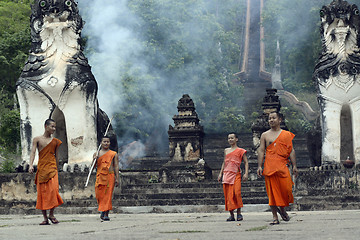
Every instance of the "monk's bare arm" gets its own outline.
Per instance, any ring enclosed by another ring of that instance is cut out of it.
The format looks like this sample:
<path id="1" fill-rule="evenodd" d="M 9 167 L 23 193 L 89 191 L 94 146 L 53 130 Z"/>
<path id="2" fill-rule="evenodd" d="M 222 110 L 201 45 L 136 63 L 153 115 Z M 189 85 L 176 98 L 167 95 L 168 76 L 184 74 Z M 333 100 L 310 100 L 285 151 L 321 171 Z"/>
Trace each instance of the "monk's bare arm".
<path id="1" fill-rule="evenodd" d="M 93 159 L 92 160 L 91 167 L 94 163 L 95 164 L 94 167 L 94 168 L 98 168 L 97 167 L 96 161 L 98 157 L 98 152 L 96 152 L 93 154 Z"/>
<path id="2" fill-rule="evenodd" d="M 292 148 L 292 150 L 290 154 L 290 159 L 293 169 L 293 173 L 296 178 L 298 174 L 298 171 L 296 163 L 296 156 L 294 148 Z"/>
<path id="3" fill-rule="evenodd" d="M 224 160 L 222 164 L 220 172 L 218 177 L 218 181 L 220 182 L 222 178 L 223 174 L 224 166 L 225 162 L 226 150 L 224 150 Z"/>
<path id="4" fill-rule="evenodd" d="M 33 173 L 34 171 L 33 164 L 35 157 L 37 146 L 38 145 L 38 141 L 39 141 L 37 137 L 36 136 L 33 140 L 32 145 L 32 147 L 30 155 L 29 170 L 30 173 Z"/>
<path id="5" fill-rule="evenodd" d="M 243 159 L 245 167 L 245 172 L 243 176 L 243 181 L 247 181 L 248 180 L 248 176 L 249 168 L 248 159 L 246 153 L 243 155 Z"/>
<path id="6" fill-rule="evenodd" d="M 262 174 L 262 167 L 264 159 L 265 150 L 266 142 L 266 138 L 264 132 L 261 136 L 260 141 L 260 145 L 257 151 L 258 153 L 258 164 L 257 175 L 260 177 Z"/>
<path id="7" fill-rule="evenodd" d="M 115 176 L 115 186 L 118 187 L 119 185 L 119 167 L 118 154 L 116 154 L 113 160 L 113 164 Z"/>

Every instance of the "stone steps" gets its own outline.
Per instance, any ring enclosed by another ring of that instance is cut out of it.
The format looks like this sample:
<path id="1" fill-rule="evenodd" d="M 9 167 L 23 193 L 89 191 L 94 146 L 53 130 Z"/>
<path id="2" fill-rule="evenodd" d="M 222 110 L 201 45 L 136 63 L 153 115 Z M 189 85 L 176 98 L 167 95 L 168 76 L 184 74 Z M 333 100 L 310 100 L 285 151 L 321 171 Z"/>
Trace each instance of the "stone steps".
<path id="1" fill-rule="evenodd" d="M 191 199 L 192 198 L 186 199 L 147 199 L 145 205 L 143 200 L 133 200 L 130 205 L 128 203 L 128 201 L 116 200 L 112 203 L 119 206 L 154 206 L 158 205 L 163 206 L 170 205 L 168 206 L 181 205 L 224 205 L 224 198 L 222 194 L 222 197 L 216 198 L 207 198 L 197 199 L 199 198 Z M 250 198 L 243 198 L 243 203 L 246 204 L 264 204 L 268 203 L 268 201 L 267 197 L 254 197 Z"/>
<path id="2" fill-rule="evenodd" d="M 174 183 L 129 184 L 128 184 L 119 191 L 114 193 L 114 199 L 122 206 L 142 206 L 165 205 L 220 205 L 224 204 L 224 198 L 222 184 L 214 180 L 215 181 L 204 182 Z M 267 203 L 267 199 L 265 187 L 265 183 L 260 180 L 242 182 L 242 192 L 243 202 L 249 204 L 263 204 Z"/>
<path id="3" fill-rule="evenodd" d="M 175 183 L 177 182 L 171 183 L 161 183 L 141 184 L 130 184 L 126 185 L 123 189 L 140 189 L 147 188 L 151 189 L 160 188 L 164 189 L 169 188 L 175 189 L 176 188 L 183 188 L 181 189 L 188 188 L 196 189 L 205 188 L 221 188 L 222 190 L 222 184 L 217 181 L 213 180 L 214 181 L 204 182 L 200 182 L 180 183 Z M 250 181 L 242 182 L 242 187 L 257 187 L 264 186 L 264 181 L 260 180 L 256 180 L 258 181 Z"/>
<path id="4" fill-rule="evenodd" d="M 294 209 L 303 211 L 326 210 L 343 210 L 360 209 L 360 195 L 358 192 L 357 194 L 331 195 L 325 195 L 319 194 L 316 196 L 307 196 L 297 197 L 296 203 L 293 207 Z"/>
<path id="5" fill-rule="evenodd" d="M 217 192 L 213 191 L 215 192 L 211 192 L 197 193 L 199 192 L 191 193 L 136 193 L 125 193 L 118 195 L 114 195 L 114 199 L 121 200 L 135 201 L 138 200 L 144 200 L 144 202 L 148 202 L 150 200 L 165 200 L 163 199 L 169 200 L 173 199 L 174 200 L 178 200 L 179 202 L 184 201 L 191 199 L 196 201 L 202 199 L 222 199 L 224 196 L 223 192 L 219 191 Z M 244 198 L 263 197 L 267 195 L 262 192 L 258 192 L 246 191 L 248 192 L 243 192 L 242 195 Z M 148 204 L 144 204 L 142 205 L 146 205 Z"/>
<path id="6" fill-rule="evenodd" d="M 122 191 L 122 194 L 161 194 L 159 193 L 166 194 L 174 194 L 179 192 L 181 190 L 177 189 L 166 189 L 162 190 L 156 189 L 142 189 L 138 188 L 140 189 L 132 189 L 130 190 L 126 189 Z M 223 194 L 223 189 L 224 188 L 220 187 L 219 188 L 207 189 L 200 189 L 202 190 L 194 189 L 181 189 L 182 193 L 219 193 Z M 265 190 L 265 186 L 261 187 L 242 187 L 242 192 L 264 192 Z"/>

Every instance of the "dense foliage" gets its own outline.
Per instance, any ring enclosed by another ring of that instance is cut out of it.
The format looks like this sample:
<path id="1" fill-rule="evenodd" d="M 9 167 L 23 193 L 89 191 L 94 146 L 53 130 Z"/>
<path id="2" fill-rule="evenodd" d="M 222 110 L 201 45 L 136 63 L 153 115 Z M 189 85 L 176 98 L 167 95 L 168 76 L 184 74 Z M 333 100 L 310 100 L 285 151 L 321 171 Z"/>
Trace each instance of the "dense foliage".
<path id="1" fill-rule="evenodd" d="M 30 6 L 31 1 L 27 0 L 19 1 L 1 0 L 0 3 L 0 84 L 0 156 L 4 156 L 18 152 L 20 143 L 20 130 L 19 132 L 20 122 L 19 112 L 16 105 L 15 88 L 15 84 L 22 70 L 30 48 L 30 30 L 29 26 Z M 11 162 L 0 162 L 0 171 L 11 171 Z"/>

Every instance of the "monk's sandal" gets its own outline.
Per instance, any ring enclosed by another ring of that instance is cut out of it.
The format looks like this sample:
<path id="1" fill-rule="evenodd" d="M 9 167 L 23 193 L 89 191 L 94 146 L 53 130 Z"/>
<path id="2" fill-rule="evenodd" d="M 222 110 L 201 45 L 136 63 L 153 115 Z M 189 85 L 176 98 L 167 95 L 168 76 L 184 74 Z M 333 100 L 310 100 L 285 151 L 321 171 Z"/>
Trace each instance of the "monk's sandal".
<path id="1" fill-rule="evenodd" d="M 235 218 L 232 216 L 231 216 L 225 221 L 235 221 Z"/>

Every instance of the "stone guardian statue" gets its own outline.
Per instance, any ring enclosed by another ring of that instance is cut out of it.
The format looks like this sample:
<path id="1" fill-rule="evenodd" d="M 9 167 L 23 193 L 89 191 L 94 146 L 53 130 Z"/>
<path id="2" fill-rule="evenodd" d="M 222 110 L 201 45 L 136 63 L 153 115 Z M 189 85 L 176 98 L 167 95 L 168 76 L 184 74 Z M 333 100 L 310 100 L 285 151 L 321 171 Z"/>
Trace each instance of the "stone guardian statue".
<path id="1" fill-rule="evenodd" d="M 30 22 L 32 43 L 29 56 L 20 77 L 17 82 L 17 93 L 20 107 L 22 158 L 25 162 L 29 161 L 32 137 L 42 134 L 44 121 L 48 118 L 53 118 L 58 126 L 54 136 L 63 142 L 62 147 L 59 151 L 60 157 L 60 163 L 77 164 L 89 164 L 92 160 L 92 156 L 98 145 L 98 138 L 101 137 L 109 120 L 105 113 L 99 109 L 97 99 L 97 84 L 87 60 L 82 51 L 81 42 L 81 32 L 84 23 L 81 17 L 75 0 L 35 0 L 31 7 L 32 11 Z M 117 146 L 116 135 L 112 142 Z M 117 150 L 113 144 L 113 149 Z"/>
<path id="2" fill-rule="evenodd" d="M 321 110 L 322 142 L 322 164 L 328 164 L 339 163 L 347 158 L 354 159 L 358 165 L 360 161 L 360 53 L 359 49 L 360 39 L 360 21 L 359 10 L 357 6 L 341 0 L 337 0 L 324 7 L 320 11 L 321 25 L 320 30 L 322 42 L 322 51 L 315 67 L 313 77 L 317 84 L 318 98 Z"/>

